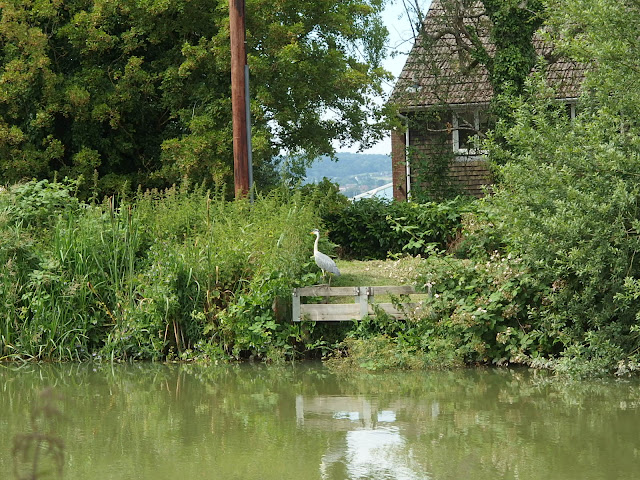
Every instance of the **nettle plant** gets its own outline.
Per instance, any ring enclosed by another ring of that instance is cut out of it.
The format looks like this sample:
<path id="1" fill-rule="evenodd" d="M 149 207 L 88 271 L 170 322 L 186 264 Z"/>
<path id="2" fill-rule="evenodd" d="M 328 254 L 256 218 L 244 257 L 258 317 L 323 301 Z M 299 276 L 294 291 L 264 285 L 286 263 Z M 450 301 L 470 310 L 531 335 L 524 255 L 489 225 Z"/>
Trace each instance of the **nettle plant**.
<path id="1" fill-rule="evenodd" d="M 445 249 L 454 238 L 460 227 L 463 213 L 473 210 L 473 201 L 460 197 L 443 203 L 431 202 L 422 203 L 392 202 L 384 199 L 374 198 L 355 201 L 337 213 L 325 215 L 325 222 L 331 226 L 330 239 L 341 247 L 344 256 L 359 259 L 383 259 L 391 255 L 416 254 L 429 255 L 434 248 Z"/>
<path id="2" fill-rule="evenodd" d="M 422 324 L 424 331 L 421 338 L 421 346 L 430 362 L 441 363 L 445 359 L 451 363 L 473 364 L 477 363 L 508 364 L 519 364 L 528 363 L 530 358 L 537 356 L 540 334 L 528 320 L 528 306 L 539 294 L 539 290 L 521 259 L 495 251 L 484 262 L 445 256 L 434 256 L 426 263 L 423 274 L 418 280 L 431 295 L 425 300 L 422 308 L 417 311 L 413 321 Z"/>

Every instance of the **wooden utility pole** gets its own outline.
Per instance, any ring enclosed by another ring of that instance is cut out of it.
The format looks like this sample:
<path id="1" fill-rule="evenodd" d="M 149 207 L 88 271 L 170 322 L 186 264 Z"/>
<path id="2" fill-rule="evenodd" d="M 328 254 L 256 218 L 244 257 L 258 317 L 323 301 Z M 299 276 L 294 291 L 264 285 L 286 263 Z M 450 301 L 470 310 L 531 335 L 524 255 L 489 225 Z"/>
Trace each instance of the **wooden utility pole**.
<path id="1" fill-rule="evenodd" d="M 234 184 L 236 198 L 246 197 L 249 192 L 249 160 L 247 126 L 247 108 L 245 68 L 246 62 L 245 33 L 245 0 L 229 0 L 230 23 L 231 73 L 232 117 L 233 125 Z"/>

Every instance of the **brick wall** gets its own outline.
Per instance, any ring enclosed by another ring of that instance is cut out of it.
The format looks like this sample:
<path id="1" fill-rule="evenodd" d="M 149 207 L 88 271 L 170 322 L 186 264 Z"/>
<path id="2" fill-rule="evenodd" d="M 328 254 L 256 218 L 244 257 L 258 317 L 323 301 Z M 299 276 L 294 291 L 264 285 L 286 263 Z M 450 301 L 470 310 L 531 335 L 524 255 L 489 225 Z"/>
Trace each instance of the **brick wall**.
<path id="1" fill-rule="evenodd" d="M 430 125 L 430 130 L 422 126 L 419 121 L 412 121 L 414 125 L 410 128 L 409 137 L 410 141 L 409 154 L 412 188 L 416 188 L 420 183 L 420 189 L 427 192 L 431 198 L 440 198 L 463 193 L 478 197 L 484 196 L 484 187 L 491 185 L 491 174 L 486 162 L 480 157 L 475 156 L 454 158 L 451 132 L 447 127 L 451 124 Z M 392 149 L 392 169 L 394 189 L 394 199 L 402 201 L 407 199 L 406 184 L 406 169 L 405 156 L 407 149 L 405 145 L 405 131 L 393 131 L 391 135 Z"/>
<path id="2" fill-rule="evenodd" d="M 484 159 L 476 157 L 469 157 L 466 159 L 463 157 L 454 161 L 451 165 L 449 174 L 452 182 L 456 185 L 464 192 L 479 198 L 484 196 L 484 187 L 491 186 L 491 174 L 486 161 Z"/>
<path id="3" fill-rule="evenodd" d="M 407 197 L 406 186 L 406 156 L 405 131 L 393 130 L 391 134 L 392 175 L 393 187 L 393 198 L 398 201 L 406 201 Z"/>

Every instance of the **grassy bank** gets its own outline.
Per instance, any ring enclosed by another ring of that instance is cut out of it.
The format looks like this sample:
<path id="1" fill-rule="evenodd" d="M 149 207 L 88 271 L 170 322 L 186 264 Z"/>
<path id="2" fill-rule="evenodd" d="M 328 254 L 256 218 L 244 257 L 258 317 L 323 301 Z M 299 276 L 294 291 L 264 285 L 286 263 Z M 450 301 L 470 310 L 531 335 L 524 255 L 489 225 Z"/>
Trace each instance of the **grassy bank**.
<path id="1" fill-rule="evenodd" d="M 0 359 L 75 360 L 98 359 L 243 358 L 251 356 L 281 358 L 313 353 L 316 347 L 309 326 L 294 325 L 284 320 L 291 287 L 317 281 L 317 271 L 310 258 L 312 239 L 308 232 L 319 224 L 313 205 L 295 196 L 279 194 L 258 198 L 252 207 L 246 202 L 228 202 L 214 193 L 188 188 L 163 192 L 140 192 L 134 199 L 108 199 L 101 203 L 82 203 L 73 196 L 73 184 L 49 183 L 45 181 L 18 185 L 0 195 Z"/>
<path id="2" fill-rule="evenodd" d="M 386 260 L 337 260 L 343 275 L 333 279 L 333 286 L 414 285 L 426 293 L 416 297 L 406 320 L 398 321 L 380 312 L 364 321 L 335 323 L 291 322 L 291 289 L 321 283 L 321 272 L 312 261 L 313 228 L 323 227 L 324 195 L 281 192 L 257 198 L 253 205 L 243 201 L 228 202 L 214 192 L 188 187 L 160 192 L 140 192 L 133 198 L 109 198 L 102 202 L 80 202 L 74 194 L 74 184 L 42 182 L 20 184 L 0 193 L 0 360 L 77 361 L 92 360 L 254 360 L 277 361 L 324 356 L 336 368 L 375 370 L 480 365 L 529 365 L 577 375 L 625 375 L 640 372 L 636 284 L 625 278 L 625 289 L 617 292 L 614 276 L 597 287 L 608 295 L 599 304 L 585 301 L 591 284 L 547 266 L 509 244 L 509 218 L 487 203 L 415 204 L 374 209 L 365 201 L 343 209 L 344 226 L 359 208 L 382 219 L 373 230 L 346 236 L 352 253 L 372 251 L 354 248 L 359 243 L 368 245 L 381 238 L 394 247 Z M 594 307 L 615 307 L 615 316 L 601 311 L 598 329 L 585 324 Z M 320 250 L 330 254 L 333 246 L 323 235 Z M 419 255 L 403 255 L 406 246 L 422 249 Z M 378 302 L 396 299 L 375 297 Z"/>
<path id="3" fill-rule="evenodd" d="M 334 280 L 334 285 L 381 285 L 413 283 L 423 258 L 402 256 L 404 246 L 431 248 L 431 241 L 444 241 L 430 232 L 434 224 L 445 238 L 456 226 L 455 206 L 425 205 L 421 211 L 415 205 L 359 204 L 356 209 L 324 184 L 316 190 L 294 193 L 282 191 L 257 198 L 253 205 L 243 201 L 227 202 L 221 195 L 188 186 L 164 191 L 139 192 L 134 198 L 108 198 L 102 202 L 77 200 L 74 183 L 28 182 L 0 192 L 0 359 L 25 359 L 55 361 L 111 360 L 224 359 L 281 360 L 321 356 L 336 349 L 346 337 L 361 330 L 352 322 L 335 325 L 291 322 L 290 304 L 292 288 L 321 283 L 320 271 L 312 261 L 313 228 L 324 226 L 318 212 L 342 212 L 344 226 L 359 207 L 379 217 L 374 230 L 346 236 L 349 241 L 370 243 L 382 238 L 395 259 L 364 262 L 337 260 L 343 274 Z M 393 223 L 402 212 L 402 218 L 412 218 L 424 238 Z M 334 247 L 323 234 L 320 249 L 330 254 Z M 437 210 L 446 214 L 430 215 Z"/>

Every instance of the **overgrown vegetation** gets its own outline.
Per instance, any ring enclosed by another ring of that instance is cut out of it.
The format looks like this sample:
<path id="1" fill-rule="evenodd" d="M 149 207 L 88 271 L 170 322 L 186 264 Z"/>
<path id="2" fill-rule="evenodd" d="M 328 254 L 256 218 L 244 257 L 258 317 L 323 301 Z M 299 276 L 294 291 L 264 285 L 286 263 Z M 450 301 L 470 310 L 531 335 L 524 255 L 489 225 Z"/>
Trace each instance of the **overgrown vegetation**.
<path id="1" fill-rule="evenodd" d="M 54 0 L 3 0 L 0 29 L 0 183 L 12 183 L 35 178 L 94 178 L 102 194 L 114 194 L 127 186 L 166 187 L 188 178 L 191 182 L 212 185 L 233 184 L 230 84 L 229 5 L 227 0 L 169 0 L 146 2 L 135 0 L 100 0 L 65 2 Z M 335 154 L 334 139 L 346 146 L 358 141 L 366 145 L 379 139 L 385 128 L 381 120 L 386 107 L 370 101 L 371 96 L 380 95 L 382 83 L 389 75 L 381 66 L 387 32 L 381 22 L 382 0 L 345 0 L 324 2 L 293 0 L 273 1 L 257 0 L 248 2 L 246 46 L 251 77 L 252 144 L 256 182 L 262 187 L 271 186 L 281 152 L 290 153 L 300 169 L 317 156 Z M 334 113 L 330 119 L 325 118 L 326 109 Z"/>
<path id="2" fill-rule="evenodd" d="M 440 203 L 433 202 L 421 203 L 394 202 L 379 198 L 357 200 L 322 216 L 330 227 L 330 240 L 341 246 L 341 254 L 349 258 L 360 259 L 381 259 L 396 255 L 427 255 L 434 249 L 446 249 L 456 236 L 461 220 L 462 213 L 473 208 L 470 199 L 460 198 Z"/>
<path id="3" fill-rule="evenodd" d="M 344 342 L 350 365 L 371 369 L 480 364 L 520 364 L 546 368 L 576 376 L 637 374 L 640 369 L 640 268 L 636 257 L 640 249 L 639 198 L 640 161 L 637 93 L 638 67 L 627 59 L 638 58 L 637 28 L 640 9 L 634 2 L 575 0 L 568 2 L 549 1 L 549 31 L 554 33 L 564 55 L 571 55 L 590 67 L 575 121 L 570 119 L 540 75 L 528 78 L 526 95 L 507 98 L 514 120 L 500 123 L 486 145 L 490 158 L 504 162 L 495 194 L 465 219 L 465 231 L 449 254 L 434 255 L 424 262 L 420 284 L 433 294 L 403 327 L 383 319 L 366 322 Z"/>
<path id="4" fill-rule="evenodd" d="M 632 2 L 581 0 L 550 2 L 549 28 L 563 49 L 591 67 L 576 121 L 570 121 L 541 77 L 530 76 L 525 96 L 506 96 L 513 121 L 502 121 L 484 146 L 492 159 L 499 159 L 499 183 L 492 197 L 480 202 L 459 199 L 438 203 L 396 203 L 379 200 L 347 201 L 330 182 L 259 197 L 255 203 L 225 201 L 223 193 L 190 186 L 111 197 L 102 203 L 78 201 L 79 183 L 36 181 L 15 185 L 0 196 L 0 358 L 61 360 L 110 359 L 261 359 L 277 361 L 333 351 L 333 363 L 372 370 L 481 364 L 538 366 L 578 375 L 628 374 L 640 371 L 640 268 L 636 257 L 640 247 L 640 160 L 637 92 L 638 67 L 622 60 L 640 58 L 637 41 L 640 8 Z M 287 309 L 292 287 L 318 282 L 320 274 L 310 260 L 310 230 L 323 224 L 345 257 L 365 259 L 411 254 L 422 257 L 415 283 L 430 295 L 400 323 L 378 314 L 358 324 L 334 326 L 291 323 Z M 620 23 L 620 8 L 630 20 Z"/>
<path id="5" fill-rule="evenodd" d="M 28 358 L 46 360 L 205 358 L 290 357 L 314 350 L 314 344 L 305 344 L 313 325 L 292 325 L 285 313 L 292 286 L 316 280 L 318 269 L 311 268 L 309 231 L 319 223 L 311 204 L 281 193 L 259 198 L 252 207 L 245 201 L 225 202 L 219 194 L 206 192 L 202 188 L 141 192 L 134 198 L 108 199 L 102 204 L 81 204 L 71 193 L 75 185 L 32 181 L 0 194 L 0 269 L 1 326 L 0 349 L 2 358 Z"/>

